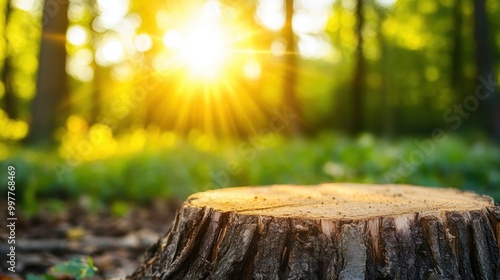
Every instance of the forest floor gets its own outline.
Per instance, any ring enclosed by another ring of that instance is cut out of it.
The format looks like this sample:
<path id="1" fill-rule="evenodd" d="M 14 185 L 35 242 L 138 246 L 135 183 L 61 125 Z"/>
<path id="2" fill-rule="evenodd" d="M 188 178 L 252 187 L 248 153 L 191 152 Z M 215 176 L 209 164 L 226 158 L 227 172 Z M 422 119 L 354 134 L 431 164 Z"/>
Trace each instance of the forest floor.
<path id="1" fill-rule="evenodd" d="M 25 219 L 20 212 L 16 227 L 16 275 L 2 274 L 8 271 L 5 263 L 0 264 L 0 280 L 23 279 L 29 274 L 37 275 L 46 273 L 53 266 L 76 257 L 90 256 L 98 271 L 92 279 L 122 279 L 133 272 L 141 262 L 146 249 L 167 233 L 175 216 L 176 211 L 182 203 L 176 200 L 157 200 L 147 205 L 130 207 L 125 214 L 118 216 L 113 214 L 108 210 L 94 212 L 87 210 L 78 203 L 68 203 L 65 211 L 54 212 L 46 210 L 41 210 L 31 217 Z M 9 247 L 7 241 L 9 234 L 6 227 L 1 227 L 0 232 L 0 255 L 5 256 Z M 0 215 L 0 220 L 7 220 L 3 211 Z"/>

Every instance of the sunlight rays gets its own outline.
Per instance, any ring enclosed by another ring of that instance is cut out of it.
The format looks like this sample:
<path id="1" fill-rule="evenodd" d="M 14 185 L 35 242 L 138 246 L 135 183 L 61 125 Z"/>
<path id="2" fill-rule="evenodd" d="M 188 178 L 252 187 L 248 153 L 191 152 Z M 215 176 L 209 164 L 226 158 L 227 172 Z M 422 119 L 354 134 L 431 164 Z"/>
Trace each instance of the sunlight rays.
<path id="1" fill-rule="evenodd" d="M 223 12 L 218 1 L 209 1 L 201 10 L 186 10 L 183 16 L 175 15 L 174 20 L 162 22 L 158 35 L 146 33 L 134 37 L 133 50 L 139 52 L 145 63 L 151 63 L 151 67 L 143 70 L 146 75 L 135 79 L 131 83 L 149 88 L 148 76 L 155 76 L 159 84 L 146 97 L 144 124 L 157 126 L 184 134 L 192 130 L 197 130 L 202 133 L 231 137 L 239 135 L 254 135 L 267 126 L 271 107 L 281 103 L 281 97 L 264 95 L 261 86 L 264 80 L 275 80 L 276 86 L 281 88 L 281 77 L 285 68 L 283 61 L 288 55 L 301 56 L 298 51 L 290 52 L 286 51 L 286 41 L 278 37 L 272 45 L 260 37 L 265 35 L 265 29 L 254 28 L 250 19 L 221 17 Z M 114 67 L 129 55 L 129 50 L 124 49 L 120 41 L 108 39 L 97 46 L 96 62 L 100 65 L 105 66 L 110 64 Z M 84 35 L 76 29 L 71 33 L 74 45 L 80 44 L 84 39 Z"/>
<path id="2" fill-rule="evenodd" d="M 247 135 L 255 134 L 266 118 L 253 95 L 261 94 L 249 88 L 251 82 L 259 81 L 262 70 L 261 59 L 257 55 L 270 55 L 270 50 L 257 50 L 252 46 L 255 39 L 255 31 L 241 24 L 224 24 L 219 17 L 216 7 L 212 7 L 215 2 L 211 3 L 209 17 L 189 17 L 166 30 L 162 38 L 156 38 L 163 43 L 169 62 L 169 67 L 164 71 L 156 69 L 165 79 L 165 83 L 171 82 L 177 85 L 165 92 L 165 99 L 155 104 L 155 117 L 171 124 L 173 130 L 186 133 L 191 129 L 196 129 L 203 133 L 231 137 L 242 134 Z"/>
<path id="3" fill-rule="evenodd" d="M 230 136 L 257 133 L 266 123 L 273 106 L 281 105 L 283 98 L 281 78 L 286 67 L 286 58 L 291 55 L 304 58 L 301 51 L 305 48 L 298 46 L 294 52 L 287 51 L 287 42 L 278 31 L 270 37 L 269 31 L 282 29 L 282 22 L 269 23 L 280 28 L 272 29 L 262 17 L 272 18 L 284 12 L 280 1 L 257 1 L 252 14 L 242 14 L 240 8 L 222 1 L 214 0 L 204 1 L 203 5 L 179 4 L 176 10 L 163 9 L 151 11 L 152 18 L 140 18 L 137 14 L 123 12 L 131 10 L 130 0 L 115 0 L 111 1 L 97 0 L 95 7 L 72 4 L 72 11 L 97 10 L 96 18 L 90 24 L 70 16 L 70 24 L 66 34 L 66 45 L 69 55 L 66 71 L 79 82 L 90 83 L 84 87 L 75 87 L 76 94 L 71 97 L 72 102 L 86 98 L 80 92 L 88 92 L 86 104 L 80 106 L 82 110 L 94 106 L 94 97 L 99 96 L 113 107 L 126 107 L 126 113 L 121 109 L 103 111 L 97 107 L 96 112 L 103 119 L 126 123 L 130 117 L 135 122 L 185 132 L 192 128 L 206 132 Z M 144 101 L 133 101 L 133 90 L 126 92 L 130 86 L 148 88 Z M 44 33 L 44 38 L 63 43 L 63 35 Z M 134 116 L 134 106 L 138 107 L 140 117 Z M 98 76 L 109 77 L 112 81 L 98 80 Z M 155 86 L 150 88 L 149 79 L 154 80 Z M 125 69 L 137 75 L 127 76 Z M 297 45 L 301 38 L 297 36 Z"/>

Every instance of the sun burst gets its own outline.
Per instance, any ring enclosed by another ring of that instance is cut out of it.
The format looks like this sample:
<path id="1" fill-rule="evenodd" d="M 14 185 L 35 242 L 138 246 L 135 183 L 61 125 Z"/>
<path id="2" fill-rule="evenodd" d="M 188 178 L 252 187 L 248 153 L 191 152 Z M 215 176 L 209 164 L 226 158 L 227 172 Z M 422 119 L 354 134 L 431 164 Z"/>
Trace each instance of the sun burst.
<path id="1" fill-rule="evenodd" d="M 258 127 L 265 126 L 265 114 L 261 107 L 267 106 L 261 103 L 256 81 L 260 78 L 262 69 L 258 55 L 264 55 L 253 48 L 253 39 L 254 33 L 246 22 L 227 22 L 224 17 L 216 16 L 207 16 L 202 13 L 195 13 L 191 16 L 187 16 L 166 31 L 163 36 L 163 43 L 166 48 L 165 52 L 168 57 L 165 69 L 165 76 L 171 78 L 171 89 L 168 93 L 168 98 L 160 99 L 162 104 L 156 104 L 157 109 L 155 113 L 160 119 L 173 124 L 172 129 L 185 133 L 195 129 L 203 133 L 226 136 L 243 135 L 252 135 L 257 133 Z"/>
<path id="2" fill-rule="evenodd" d="M 225 67 L 230 53 L 230 42 L 226 33 L 221 26 L 213 23 L 209 24 L 201 22 L 196 22 L 187 26 L 182 30 L 170 30 L 165 34 L 163 39 L 165 46 L 171 49 L 174 53 L 177 63 L 181 66 L 186 68 L 190 76 L 196 79 L 213 79 L 220 77 Z"/>

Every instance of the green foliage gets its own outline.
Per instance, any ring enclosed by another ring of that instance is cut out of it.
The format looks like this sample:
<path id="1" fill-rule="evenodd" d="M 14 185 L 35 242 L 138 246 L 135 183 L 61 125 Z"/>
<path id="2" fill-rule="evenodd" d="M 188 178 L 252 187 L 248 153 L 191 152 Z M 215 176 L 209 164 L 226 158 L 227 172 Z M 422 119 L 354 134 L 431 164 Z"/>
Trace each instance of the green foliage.
<path id="1" fill-rule="evenodd" d="M 90 257 L 87 258 L 87 261 L 82 261 L 80 258 L 76 257 L 69 261 L 60 263 L 53 267 L 52 270 L 55 273 L 59 273 L 71 276 L 74 276 L 76 280 L 88 278 L 94 276 L 96 270 Z"/>
<path id="2" fill-rule="evenodd" d="M 16 167 L 17 194 L 22 202 L 23 211 L 34 213 L 43 200 L 49 209 L 57 212 L 61 205 L 55 201 L 73 199 L 83 196 L 89 197 L 93 205 L 110 205 L 113 213 L 118 216 L 126 214 L 128 202 L 147 202 L 158 197 L 174 197 L 182 199 L 195 192 L 209 189 L 236 186 L 292 183 L 297 184 L 315 184 L 323 182 L 338 182 L 399 183 L 462 188 L 491 195 L 498 200 L 500 196 L 500 148 L 481 138 L 463 139 L 449 134 L 440 143 L 429 139 L 404 138 L 397 140 L 378 139 L 370 134 L 364 134 L 354 139 L 328 133 L 310 139 L 288 140 L 281 135 L 272 134 L 255 137 L 245 142 L 226 142 L 202 149 L 189 141 L 179 140 L 177 144 L 168 148 L 158 146 L 124 156 L 113 156 L 106 159 L 83 162 L 74 166 L 66 166 L 65 173 L 59 174 L 54 166 L 68 164 L 65 159 L 45 151 L 21 150 L 3 161 L 2 168 L 10 163 Z"/>
<path id="3" fill-rule="evenodd" d="M 126 215 L 130 208 L 130 206 L 128 203 L 121 201 L 116 201 L 112 203 L 111 207 L 111 211 L 114 216 L 118 217 L 122 217 Z"/>
<path id="4" fill-rule="evenodd" d="M 32 274 L 28 274 L 26 278 L 28 280 L 55 280 L 57 279 L 53 276 L 47 274 L 39 275 Z"/>
<path id="5" fill-rule="evenodd" d="M 94 276 L 97 269 L 93 264 L 92 260 L 89 256 L 85 262 L 81 258 L 75 257 L 69 261 L 60 263 L 52 267 L 47 274 L 39 275 L 28 274 L 27 280 L 53 280 L 57 279 L 54 275 L 63 275 L 74 278 L 76 280 L 80 280 L 92 277 Z"/>

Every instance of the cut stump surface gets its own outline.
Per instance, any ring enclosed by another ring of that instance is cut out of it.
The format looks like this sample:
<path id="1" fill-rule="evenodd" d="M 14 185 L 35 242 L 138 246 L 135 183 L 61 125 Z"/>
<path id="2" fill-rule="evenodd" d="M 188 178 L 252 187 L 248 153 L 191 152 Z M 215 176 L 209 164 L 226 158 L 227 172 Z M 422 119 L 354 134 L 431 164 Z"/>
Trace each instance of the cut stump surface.
<path id="1" fill-rule="evenodd" d="M 223 189 L 194 194 L 183 204 L 169 233 L 146 253 L 146 260 L 129 279 L 486 279 L 500 279 L 499 245 L 500 241 L 500 208 L 495 206 L 491 198 L 453 189 L 442 189 L 397 185 L 325 184 L 316 186 L 297 186 L 283 185 L 264 187 L 248 187 Z"/>

